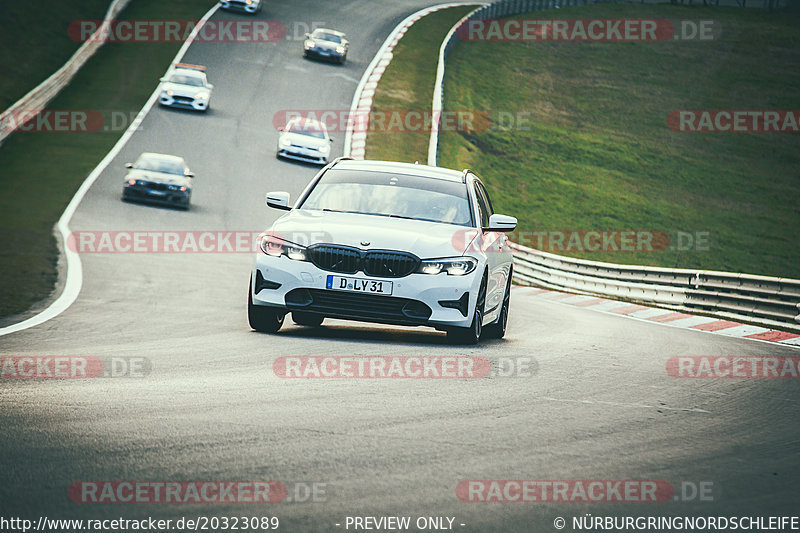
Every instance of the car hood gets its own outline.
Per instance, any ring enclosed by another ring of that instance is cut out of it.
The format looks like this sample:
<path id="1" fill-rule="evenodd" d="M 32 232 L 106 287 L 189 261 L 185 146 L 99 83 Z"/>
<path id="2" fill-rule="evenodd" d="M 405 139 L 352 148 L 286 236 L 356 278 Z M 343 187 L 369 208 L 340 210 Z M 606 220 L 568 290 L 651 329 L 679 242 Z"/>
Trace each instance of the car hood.
<path id="1" fill-rule="evenodd" d="M 187 186 L 191 186 L 192 182 L 191 178 L 174 174 L 144 170 L 134 169 L 129 171 L 126 177 L 126 180 L 135 179 L 170 185 Z"/>
<path id="2" fill-rule="evenodd" d="M 276 221 L 269 232 L 291 242 L 307 246 L 318 243 L 329 243 L 349 246 L 362 249 L 377 249 L 407 251 L 425 259 L 462 255 L 476 231 L 467 227 L 448 224 L 368 215 L 302 210 L 293 210 Z"/>
<path id="3" fill-rule="evenodd" d="M 204 87 L 200 87 L 189 85 L 167 82 L 163 84 L 162 91 L 172 90 L 176 95 L 193 97 L 202 92 L 210 93 L 210 90 Z"/>
<path id="4" fill-rule="evenodd" d="M 341 46 L 340 43 L 336 43 L 331 41 L 312 39 L 316 47 L 322 48 L 328 50 L 335 50 L 339 46 Z"/>
<path id="5" fill-rule="evenodd" d="M 330 141 L 326 139 L 320 139 L 310 136 L 297 133 L 283 132 L 280 137 L 281 140 L 287 141 L 298 146 L 317 148 L 318 149 L 329 144 Z"/>

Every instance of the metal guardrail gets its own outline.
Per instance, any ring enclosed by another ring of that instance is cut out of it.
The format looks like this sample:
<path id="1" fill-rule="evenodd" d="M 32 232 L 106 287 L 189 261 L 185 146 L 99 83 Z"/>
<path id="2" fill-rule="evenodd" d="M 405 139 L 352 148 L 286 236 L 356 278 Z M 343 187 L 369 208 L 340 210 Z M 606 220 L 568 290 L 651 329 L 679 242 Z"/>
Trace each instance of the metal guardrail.
<path id="1" fill-rule="evenodd" d="M 34 114 L 43 110 L 74 77 L 82 67 L 104 43 L 104 40 L 98 37 L 106 34 L 109 30 L 109 26 L 119 13 L 126 7 L 130 0 L 114 0 L 109 6 L 103 23 L 93 35 L 85 42 L 79 48 L 63 66 L 7 109 L 0 114 L 0 143 L 23 124 L 12 118 L 19 113 L 26 113 L 26 118 L 32 119 L 35 117 L 27 117 L 27 113 Z M 10 121 L 8 117 L 12 117 Z"/>
<path id="2" fill-rule="evenodd" d="M 800 332 L 800 280 L 733 273 L 616 264 L 566 257 L 529 248 L 510 242 L 515 261 L 515 282 L 553 289 L 624 300 L 756 324 L 767 327 Z M 599 3 L 604 0 L 501 0 L 475 10 L 451 28 L 440 48 L 436 82 L 432 105 L 433 117 L 440 116 L 443 109 L 443 85 L 446 57 L 459 41 L 456 32 L 459 26 L 469 20 L 490 19 L 542 10 Z M 437 165 L 438 139 L 438 128 L 434 127 L 431 132 L 427 164 Z M 725 4 L 744 6 L 740 0 L 723 0 Z"/>

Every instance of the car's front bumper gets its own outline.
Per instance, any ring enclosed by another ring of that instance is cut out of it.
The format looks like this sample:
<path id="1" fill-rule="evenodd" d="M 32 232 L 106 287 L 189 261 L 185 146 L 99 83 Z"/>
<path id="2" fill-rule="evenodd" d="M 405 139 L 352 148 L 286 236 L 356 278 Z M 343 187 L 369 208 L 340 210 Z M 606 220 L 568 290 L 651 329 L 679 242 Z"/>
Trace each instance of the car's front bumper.
<path id="1" fill-rule="evenodd" d="M 206 111 L 208 108 L 210 99 L 200 99 L 188 97 L 172 96 L 162 93 L 159 98 L 159 103 L 164 106 L 191 109 L 199 111 Z"/>
<path id="2" fill-rule="evenodd" d="M 149 189 L 145 187 L 127 185 L 123 187 L 122 200 L 144 202 L 183 207 L 189 206 L 191 195 L 191 191 L 160 191 Z"/>
<path id="3" fill-rule="evenodd" d="M 318 150 L 310 148 L 297 146 L 293 145 L 288 147 L 281 147 L 279 144 L 278 149 L 278 156 L 295 160 L 323 165 L 328 163 L 329 159 L 329 154 L 324 154 Z"/>
<path id="4" fill-rule="evenodd" d="M 343 274 L 321 270 L 310 262 L 293 260 L 283 256 L 275 257 L 258 252 L 253 272 L 251 289 L 253 304 L 275 307 L 290 311 L 305 311 L 333 318 L 402 325 L 425 325 L 443 329 L 451 327 L 468 327 L 472 320 L 478 291 L 482 278 L 478 273 L 480 268 L 465 276 L 413 274 L 400 278 L 381 278 L 366 276 L 361 272 L 354 274 Z M 356 293 L 325 288 L 328 275 L 392 282 L 392 295 L 383 295 Z M 459 309 L 456 304 L 463 298 L 466 305 Z M 445 302 L 454 307 L 446 307 L 439 302 Z"/>
<path id="5" fill-rule="evenodd" d="M 324 59 L 334 61 L 340 61 L 344 58 L 346 53 L 339 53 L 334 50 L 321 50 L 316 47 L 314 48 L 305 48 L 304 51 L 306 56 L 312 56 L 318 59 Z"/>

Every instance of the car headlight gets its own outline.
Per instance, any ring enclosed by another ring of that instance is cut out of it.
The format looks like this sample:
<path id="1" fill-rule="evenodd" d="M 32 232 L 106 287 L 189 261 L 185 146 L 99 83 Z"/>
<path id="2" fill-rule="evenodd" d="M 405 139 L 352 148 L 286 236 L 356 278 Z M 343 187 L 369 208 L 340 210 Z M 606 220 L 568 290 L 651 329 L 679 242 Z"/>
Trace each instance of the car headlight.
<path id="1" fill-rule="evenodd" d="M 290 259 L 300 261 L 307 261 L 306 248 L 289 242 L 269 234 L 263 234 L 259 236 L 259 247 L 263 253 L 271 256 L 278 257 L 284 255 Z"/>
<path id="2" fill-rule="evenodd" d="M 173 91 L 171 90 L 165 90 L 164 93 L 165 94 L 169 96 L 171 96 L 173 95 Z"/>
<path id="3" fill-rule="evenodd" d="M 210 96 L 210 94 L 206 92 L 204 92 L 196 95 L 196 98 L 200 100 L 205 100 L 209 98 Z"/>
<path id="4" fill-rule="evenodd" d="M 288 147 L 291 145 L 291 141 L 289 139 L 283 138 L 279 138 L 279 145 L 282 147 Z"/>
<path id="5" fill-rule="evenodd" d="M 345 53 L 345 49 L 343 46 L 339 46 L 336 48 L 336 52 L 340 54 L 344 54 Z"/>
<path id="6" fill-rule="evenodd" d="M 326 154 L 330 152 L 330 145 L 328 144 L 324 145 L 322 145 L 319 149 L 319 151 Z"/>
<path id="7" fill-rule="evenodd" d="M 306 40 L 304 43 L 304 45 L 306 49 L 314 48 L 315 46 L 315 42 L 310 40 Z"/>
<path id="8" fill-rule="evenodd" d="M 416 273 L 436 275 L 444 271 L 449 275 L 462 276 L 471 273 L 477 267 L 478 261 L 471 257 L 457 257 L 453 258 L 448 258 L 428 260 L 422 260 Z"/>

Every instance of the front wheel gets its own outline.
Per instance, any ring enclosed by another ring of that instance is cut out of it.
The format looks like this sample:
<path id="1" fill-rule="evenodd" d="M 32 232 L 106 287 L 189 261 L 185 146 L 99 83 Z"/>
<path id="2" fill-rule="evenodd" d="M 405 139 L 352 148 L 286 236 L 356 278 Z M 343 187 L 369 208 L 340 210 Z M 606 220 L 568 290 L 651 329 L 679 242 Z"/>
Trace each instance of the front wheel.
<path id="1" fill-rule="evenodd" d="M 471 345 L 477 344 L 481 337 L 483 328 L 482 325 L 486 293 L 486 279 L 485 275 L 479 290 L 472 322 L 469 327 L 463 328 L 459 327 L 453 328 L 447 330 L 447 336 L 449 341 L 454 344 Z"/>
<path id="2" fill-rule="evenodd" d="M 254 305 L 252 299 L 252 281 L 248 291 L 248 321 L 251 328 L 257 331 L 267 333 L 276 333 L 281 327 L 284 321 L 285 314 L 274 308 Z"/>
<path id="3" fill-rule="evenodd" d="M 483 335 L 487 338 L 492 339 L 499 339 L 503 338 L 506 332 L 510 302 L 511 278 L 510 275 L 503 301 L 500 314 L 496 322 L 486 326 L 483 331 Z"/>

